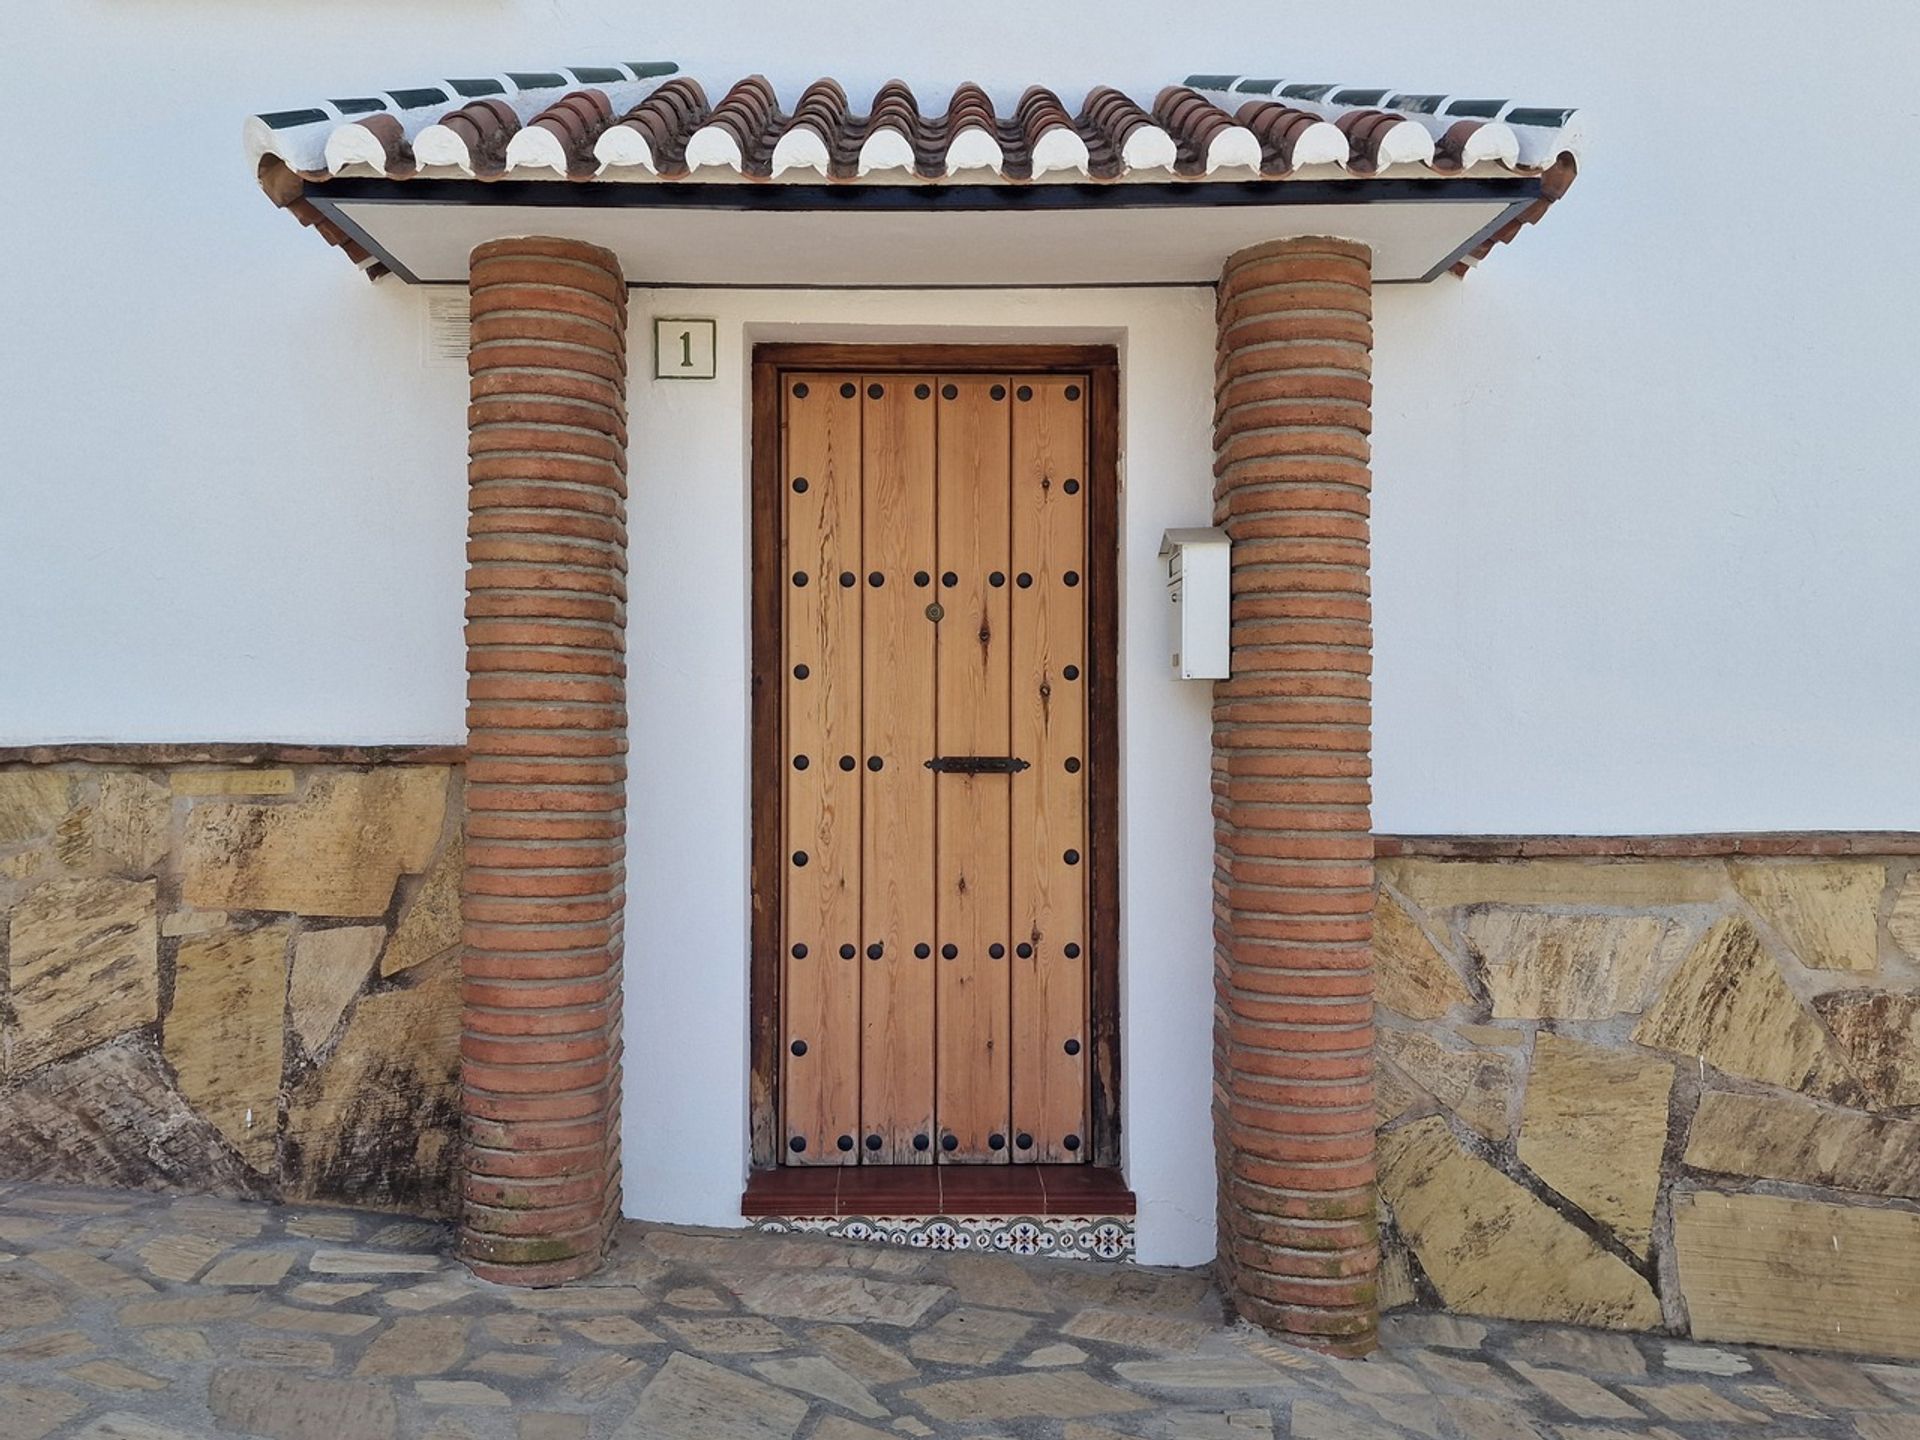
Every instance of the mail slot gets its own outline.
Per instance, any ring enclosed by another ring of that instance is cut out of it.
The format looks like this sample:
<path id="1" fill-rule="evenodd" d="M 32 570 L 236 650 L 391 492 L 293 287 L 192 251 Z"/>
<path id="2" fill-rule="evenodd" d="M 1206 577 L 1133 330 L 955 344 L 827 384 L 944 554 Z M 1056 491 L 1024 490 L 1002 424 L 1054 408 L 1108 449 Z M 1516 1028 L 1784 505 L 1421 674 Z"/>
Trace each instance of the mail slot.
<path id="1" fill-rule="evenodd" d="M 1224 679 L 1230 675 L 1230 544 L 1226 531 L 1216 528 L 1184 528 L 1165 531 L 1159 554 L 1165 564 L 1171 673 L 1178 679 Z"/>

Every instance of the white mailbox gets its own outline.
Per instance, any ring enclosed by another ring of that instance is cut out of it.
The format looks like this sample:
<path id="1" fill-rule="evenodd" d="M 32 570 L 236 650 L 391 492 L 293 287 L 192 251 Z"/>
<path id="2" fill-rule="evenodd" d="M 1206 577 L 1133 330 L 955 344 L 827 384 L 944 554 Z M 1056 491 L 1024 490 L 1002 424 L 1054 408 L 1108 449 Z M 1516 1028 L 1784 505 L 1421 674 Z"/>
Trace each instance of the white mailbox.
<path id="1" fill-rule="evenodd" d="M 1214 528 L 1184 528 L 1165 531 L 1159 554 L 1166 564 L 1171 670 L 1179 679 L 1225 679 L 1230 675 L 1230 543 L 1225 530 Z"/>

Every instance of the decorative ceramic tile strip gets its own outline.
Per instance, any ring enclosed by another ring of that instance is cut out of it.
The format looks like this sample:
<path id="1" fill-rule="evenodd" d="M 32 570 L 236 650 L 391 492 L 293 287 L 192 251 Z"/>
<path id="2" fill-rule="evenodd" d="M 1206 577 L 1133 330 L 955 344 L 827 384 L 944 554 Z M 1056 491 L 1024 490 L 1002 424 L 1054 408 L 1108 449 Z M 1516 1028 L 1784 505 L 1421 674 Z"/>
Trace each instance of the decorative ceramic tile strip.
<path id="1" fill-rule="evenodd" d="M 911 1248 L 944 1251 L 1000 1252 L 1020 1256 L 1050 1256 L 1069 1259 L 1131 1260 L 1134 1253 L 1134 1224 L 1131 1216 L 880 1217 L 848 1216 L 807 1216 L 767 1217 L 756 1220 L 753 1229 L 764 1234 L 806 1233 L 847 1240 L 879 1242 Z"/>

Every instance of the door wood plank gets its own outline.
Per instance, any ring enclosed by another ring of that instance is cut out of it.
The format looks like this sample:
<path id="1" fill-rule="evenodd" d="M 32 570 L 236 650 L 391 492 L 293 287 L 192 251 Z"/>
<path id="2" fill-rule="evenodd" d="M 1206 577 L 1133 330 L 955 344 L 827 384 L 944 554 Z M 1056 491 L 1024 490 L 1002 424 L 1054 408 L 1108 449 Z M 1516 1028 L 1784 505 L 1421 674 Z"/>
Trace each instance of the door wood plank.
<path id="1" fill-rule="evenodd" d="M 923 763 L 934 754 L 935 625 L 924 612 L 937 595 L 935 461 L 937 376 L 888 374 L 863 377 L 864 705 L 863 789 L 861 1159 L 864 1164 L 934 1164 L 935 993 L 935 777 Z"/>
<path id="2" fill-rule="evenodd" d="M 1012 962 L 1012 1119 L 1015 1162 L 1071 1163 L 1088 1160 L 1087 1099 L 1088 1014 L 1087 711 L 1087 378 L 1078 376 L 1013 376 L 1012 447 L 1012 676 L 1014 748 L 1033 767 L 1013 777 L 1011 841 L 1014 956 Z"/>
<path id="3" fill-rule="evenodd" d="M 856 572 L 862 561 L 861 400 L 839 375 L 789 373 L 782 394 L 785 509 L 785 780 L 786 858 L 784 897 L 782 1084 L 785 1164 L 856 1164 L 860 1073 L 859 989 L 861 780 L 857 766 L 842 767 L 861 747 L 861 637 L 863 589 Z"/>
<path id="4" fill-rule="evenodd" d="M 941 774 L 936 777 L 938 924 L 936 1031 L 937 1118 L 942 1162 L 1005 1163 L 1010 1159 L 1009 958 L 1011 954 L 1008 834 L 1011 778 L 1006 775 Z M 946 613 L 937 628 L 937 747 L 942 755 L 1008 756 L 1011 742 L 1009 706 L 1009 451 L 1011 399 L 1007 377 L 953 374 L 941 377 L 938 419 L 938 598 Z"/>

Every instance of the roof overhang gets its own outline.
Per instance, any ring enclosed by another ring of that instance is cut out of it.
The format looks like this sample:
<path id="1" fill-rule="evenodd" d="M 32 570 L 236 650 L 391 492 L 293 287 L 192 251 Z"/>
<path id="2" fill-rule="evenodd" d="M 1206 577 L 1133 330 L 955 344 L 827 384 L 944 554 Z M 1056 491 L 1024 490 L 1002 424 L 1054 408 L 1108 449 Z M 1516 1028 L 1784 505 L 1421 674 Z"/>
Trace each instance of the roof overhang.
<path id="1" fill-rule="evenodd" d="M 1293 234 L 1332 234 L 1366 243 L 1374 250 L 1376 282 L 1423 282 L 1449 271 L 1541 202 L 1540 176 L 1485 178 L 1087 185 L 937 187 L 713 184 L 585 185 L 532 181 L 340 179 L 304 187 L 303 198 L 386 269 L 411 283 L 466 282 L 470 251 L 488 239 L 553 232 L 604 246 L 618 256 L 631 283 L 658 286 L 743 287 L 1045 287 L 1211 284 L 1227 256 L 1249 245 Z"/>
<path id="2" fill-rule="evenodd" d="M 665 62 L 490 75 L 426 83 L 252 117 L 246 139 L 266 193 L 369 270 L 417 283 L 464 283 L 475 246 L 510 235 L 560 234 L 611 249 L 634 285 L 719 287 L 1049 287 L 1212 284 L 1226 257 L 1252 244 L 1299 235 L 1331 234 L 1369 245 L 1377 282 L 1423 282 L 1467 267 L 1541 217 L 1573 179 L 1583 129 L 1573 112 L 1482 100 L 1221 75 L 1191 75 L 1145 105 L 1110 87 L 1089 88 L 1075 114 L 1057 92 L 1032 86 L 1012 105 L 971 84 L 954 88 L 939 114 L 898 81 L 880 87 L 861 114 L 838 83 L 824 79 L 787 98 L 760 76 L 739 81 L 714 105 L 699 83 Z"/>

